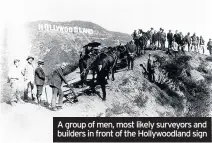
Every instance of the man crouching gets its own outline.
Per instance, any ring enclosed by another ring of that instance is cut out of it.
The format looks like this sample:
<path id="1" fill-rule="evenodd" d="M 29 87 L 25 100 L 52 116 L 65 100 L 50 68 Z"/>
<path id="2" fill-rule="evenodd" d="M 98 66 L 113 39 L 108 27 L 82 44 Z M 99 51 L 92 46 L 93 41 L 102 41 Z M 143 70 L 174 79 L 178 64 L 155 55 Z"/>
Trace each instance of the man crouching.
<path id="1" fill-rule="evenodd" d="M 66 82 L 64 83 L 67 84 L 69 88 L 73 91 L 72 88 L 72 86 L 68 84 L 68 83 L 64 76 L 64 70 L 66 66 L 65 62 L 64 64 L 63 62 L 62 65 L 60 67 L 53 71 L 52 78 L 51 76 L 50 86 L 52 89 L 52 99 L 51 104 L 53 112 L 54 110 L 55 112 L 57 108 L 56 107 L 56 103 L 57 95 L 59 96 L 58 105 L 58 109 L 62 109 L 63 101 L 64 94 L 63 93 L 61 86 L 62 86 L 62 82 Z M 74 95 L 74 100 L 77 100 L 76 94 L 73 92 L 72 92 Z"/>

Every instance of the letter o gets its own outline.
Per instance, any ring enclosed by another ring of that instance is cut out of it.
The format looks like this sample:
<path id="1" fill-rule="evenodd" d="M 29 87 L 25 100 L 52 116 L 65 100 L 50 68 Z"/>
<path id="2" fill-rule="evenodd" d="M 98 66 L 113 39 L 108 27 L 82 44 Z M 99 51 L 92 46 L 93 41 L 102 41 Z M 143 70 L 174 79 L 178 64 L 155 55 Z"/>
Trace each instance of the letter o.
<path id="1" fill-rule="evenodd" d="M 74 27 L 74 32 L 77 33 L 78 33 L 78 27 Z"/>
<path id="2" fill-rule="evenodd" d="M 72 27 L 69 27 L 68 30 L 69 32 L 73 32 L 73 31 Z"/>
<path id="3" fill-rule="evenodd" d="M 68 32 L 69 28 L 68 30 L 68 27 L 65 27 L 64 30 L 66 32 Z"/>
<path id="4" fill-rule="evenodd" d="M 121 132 L 117 131 L 119 132 L 115 132 L 115 137 L 121 137 Z"/>
<path id="5" fill-rule="evenodd" d="M 89 124 L 88 122 L 88 127 L 91 128 L 93 128 L 93 123 L 91 121 Z"/>

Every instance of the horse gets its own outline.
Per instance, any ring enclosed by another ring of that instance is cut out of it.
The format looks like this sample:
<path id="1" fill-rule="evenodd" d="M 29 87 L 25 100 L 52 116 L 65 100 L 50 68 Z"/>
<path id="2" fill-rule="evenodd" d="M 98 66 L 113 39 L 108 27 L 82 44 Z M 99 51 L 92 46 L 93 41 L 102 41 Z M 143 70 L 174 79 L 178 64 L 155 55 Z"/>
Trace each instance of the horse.
<path id="1" fill-rule="evenodd" d="M 142 31 L 144 30 L 139 29 L 139 32 L 142 34 L 139 38 L 139 47 L 140 49 L 138 55 L 141 55 L 141 51 L 143 51 L 143 55 L 145 52 L 146 47 L 147 49 L 147 43 L 149 39 L 150 41 L 151 37 L 150 31 L 146 32 Z"/>
<path id="2" fill-rule="evenodd" d="M 112 77 L 112 81 L 116 80 L 115 79 L 114 77 L 114 73 L 116 70 L 116 66 L 118 58 L 118 54 L 117 49 L 110 47 L 107 52 L 102 52 L 98 55 L 96 59 L 93 63 L 92 67 L 95 73 L 96 72 L 97 72 L 100 64 L 101 66 L 102 64 L 104 65 L 104 69 L 107 74 L 107 79 L 109 79 L 109 75 L 111 71 Z"/>

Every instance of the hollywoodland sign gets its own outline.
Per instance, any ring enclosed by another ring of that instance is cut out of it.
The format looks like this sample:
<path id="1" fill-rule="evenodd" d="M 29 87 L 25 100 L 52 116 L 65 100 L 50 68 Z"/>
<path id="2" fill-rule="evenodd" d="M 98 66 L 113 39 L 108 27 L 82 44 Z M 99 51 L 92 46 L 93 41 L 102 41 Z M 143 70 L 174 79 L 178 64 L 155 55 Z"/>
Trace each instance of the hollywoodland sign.
<path id="1" fill-rule="evenodd" d="M 76 27 L 75 25 L 75 27 L 61 26 L 53 24 L 54 25 L 50 24 L 38 24 L 38 30 L 43 31 L 48 31 L 46 30 L 53 31 L 65 32 L 76 33 L 80 33 L 89 34 L 93 34 L 93 29 L 84 28 L 80 27 Z"/>

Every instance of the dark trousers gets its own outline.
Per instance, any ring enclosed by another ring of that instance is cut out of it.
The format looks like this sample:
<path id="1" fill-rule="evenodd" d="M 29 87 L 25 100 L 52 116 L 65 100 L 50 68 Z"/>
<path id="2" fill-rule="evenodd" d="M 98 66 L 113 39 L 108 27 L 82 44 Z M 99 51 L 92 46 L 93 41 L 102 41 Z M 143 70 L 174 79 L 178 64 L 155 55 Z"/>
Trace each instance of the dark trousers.
<path id="1" fill-rule="evenodd" d="M 190 45 L 192 44 L 188 43 L 187 42 L 188 46 L 188 52 L 191 50 L 190 47 L 191 49 Z"/>
<path id="2" fill-rule="evenodd" d="M 105 84 L 100 84 L 102 90 L 103 96 L 103 100 L 106 100 L 106 88 Z"/>
<path id="3" fill-rule="evenodd" d="M 43 85 L 36 85 L 37 89 L 37 94 L 36 95 L 38 102 L 39 104 L 40 102 L 40 98 L 42 94 L 43 90 Z"/>
<path id="4" fill-rule="evenodd" d="M 103 70 L 102 71 L 98 71 L 97 74 L 97 79 L 99 84 L 100 84 L 102 91 L 103 96 L 102 100 L 106 100 L 106 88 L 107 80 L 105 78 L 107 75 L 106 76 L 107 72 Z"/>
<path id="5" fill-rule="evenodd" d="M 170 41 L 172 40 L 168 41 L 168 51 L 171 49 L 172 45 L 172 41 Z"/>
<path id="6" fill-rule="evenodd" d="M 160 41 L 161 45 L 161 49 L 164 50 L 165 50 L 165 40 L 162 40 Z"/>
<path id="7" fill-rule="evenodd" d="M 58 105 L 61 106 L 63 105 L 63 99 L 64 95 L 61 88 L 52 87 L 52 99 L 51 104 L 52 102 L 52 108 L 55 108 L 56 106 L 56 102 L 57 96 L 59 96 Z"/>
<path id="8" fill-rule="evenodd" d="M 154 82 L 155 80 L 154 71 L 152 70 L 150 70 L 148 74 L 148 78 L 150 82 Z"/>
<path id="9" fill-rule="evenodd" d="M 134 57 L 129 55 L 128 56 L 127 58 L 128 62 L 128 69 L 130 69 L 130 65 L 132 70 L 133 70 L 134 64 Z"/>
<path id="10" fill-rule="evenodd" d="M 32 91 L 34 87 L 35 86 L 31 83 L 33 82 L 26 82 L 28 81 L 25 82 L 26 86 L 24 90 L 24 100 L 28 100 L 29 96 L 28 94 L 30 93 L 33 101 L 35 99 L 33 95 Z"/>

